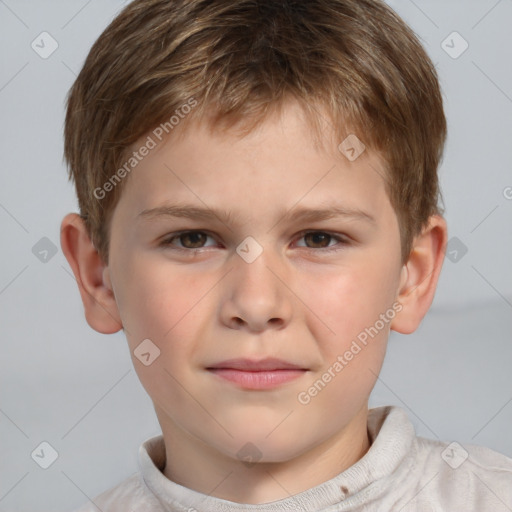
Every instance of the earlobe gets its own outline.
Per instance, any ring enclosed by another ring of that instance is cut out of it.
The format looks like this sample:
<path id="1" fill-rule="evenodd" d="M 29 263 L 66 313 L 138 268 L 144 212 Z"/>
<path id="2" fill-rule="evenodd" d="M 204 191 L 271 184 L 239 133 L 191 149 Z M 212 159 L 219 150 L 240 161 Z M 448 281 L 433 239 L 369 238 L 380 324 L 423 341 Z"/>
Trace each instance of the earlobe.
<path id="1" fill-rule="evenodd" d="M 415 238 L 409 258 L 402 270 L 401 279 L 397 297 L 397 301 L 403 306 L 401 310 L 391 322 L 391 329 L 404 334 L 409 334 L 415 331 L 426 314 L 433 300 L 444 258 L 447 236 L 446 220 L 438 215 L 432 215 L 424 231 Z"/>
<path id="2" fill-rule="evenodd" d="M 61 225 L 61 246 L 64 254 L 73 272 L 78 285 L 84 307 L 86 319 L 89 325 L 97 331 L 106 334 L 112 334 L 122 329 L 122 324 L 112 288 L 108 268 L 102 260 L 90 238 L 83 220 L 78 214 L 71 213 L 65 216 Z"/>

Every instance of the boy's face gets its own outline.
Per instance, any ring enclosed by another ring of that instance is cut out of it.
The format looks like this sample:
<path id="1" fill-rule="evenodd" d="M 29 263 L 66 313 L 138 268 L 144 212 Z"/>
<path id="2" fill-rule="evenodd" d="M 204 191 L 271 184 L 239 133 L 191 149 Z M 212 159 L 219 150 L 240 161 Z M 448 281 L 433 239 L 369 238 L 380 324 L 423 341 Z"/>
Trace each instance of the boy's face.
<path id="1" fill-rule="evenodd" d="M 134 168 L 112 217 L 109 265 L 107 271 L 139 378 L 152 399 L 165 436 L 224 457 L 239 458 L 246 452 L 259 461 L 286 461 L 335 439 L 348 438 L 366 428 L 366 403 L 380 370 L 403 276 L 398 221 L 385 191 L 383 163 L 367 149 L 353 163 L 336 147 L 342 140 L 333 140 L 327 151 L 316 148 L 298 107 L 289 104 L 282 118 L 273 117 L 245 138 L 209 134 L 201 125 L 190 125 L 181 138 L 170 138 L 153 150 Z M 275 357 L 299 369 L 252 373 L 230 369 L 232 359 L 259 360 Z M 147 367 L 133 354 L 141 342 L 149 338 L 161 354 Z M 173 216 L 165 209 L 178 206 L 219 211 L 218 216 Z M 321 210 L 333 211 L 337 208 L 360 212 L 317 220 L 300 216 L 304 211 Z M 200 232 L 179 237 L 174 234 L 191 230 Z M 265 379 L 285 379 L 266 386 Z M 319 391 L 309 389 L 316 383 Z"/>

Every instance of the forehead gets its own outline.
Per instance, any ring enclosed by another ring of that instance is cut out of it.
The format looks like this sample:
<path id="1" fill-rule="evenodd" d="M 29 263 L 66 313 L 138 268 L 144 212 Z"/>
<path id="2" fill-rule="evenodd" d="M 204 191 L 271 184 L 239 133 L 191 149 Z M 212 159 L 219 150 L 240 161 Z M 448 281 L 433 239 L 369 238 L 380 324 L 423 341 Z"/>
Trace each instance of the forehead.
<path id="1" fill-rule="evenodd" d="M 149 134 L 156 144 L 134 169 L 125 185 L 119 205 L 120 209 L 129 208 L 132 218 L 149 209 L 174 203 L 184 203 L 202 208 L 227 209 L 233 219 L 251 221 L 267 218 L 274 212 L 292 211 L 296 208 L 317 208 L 335 204 L 341 208 L 363 211 L 376 218 L 389 211 L 390 206 L 385 189 L 385 171 L 383 161 L 352 134 L 346 141 L 339 140 L 328 121 L 324 123 L 323 138 L 319 141 L 298 106 L 290 104 L 277 115 L 270 116 L 243 138 L 235 132 L 210 130 L 206 123 L 198 121 L 187 122 L 185 129 L 158 140 L 153 133 Z"/>

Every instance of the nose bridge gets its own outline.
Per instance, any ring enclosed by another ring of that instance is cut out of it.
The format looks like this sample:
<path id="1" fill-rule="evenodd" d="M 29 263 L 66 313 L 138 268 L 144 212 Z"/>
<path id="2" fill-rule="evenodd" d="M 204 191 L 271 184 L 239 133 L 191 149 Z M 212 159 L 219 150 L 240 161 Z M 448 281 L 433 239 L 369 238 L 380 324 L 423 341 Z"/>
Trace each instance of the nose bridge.
<path id="1" fill-rule="evenodd" d="M 251 330 L 262 330 L 266 328 L 282 327 L 288 322 L 291 315 L 291 306 L 289 294 L 281 279 L 286 280 L 286 266 L 281 264 L 279 255 L 275 255 L 271 247 L 264 247 L 251 237 L 247 237 L 237 248 L 237 253 L 233 255 L 233 269 L 230 273 L 227 295 L 223 298 L 222 313 L 223 321 L 232 327 L 239 328 L 243 326 Z"/>

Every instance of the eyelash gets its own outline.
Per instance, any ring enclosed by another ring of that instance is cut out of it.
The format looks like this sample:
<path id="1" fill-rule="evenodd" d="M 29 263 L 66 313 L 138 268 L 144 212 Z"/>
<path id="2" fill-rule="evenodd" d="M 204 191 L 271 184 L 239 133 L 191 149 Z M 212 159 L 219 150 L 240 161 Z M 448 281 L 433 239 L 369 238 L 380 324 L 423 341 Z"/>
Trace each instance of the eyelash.
<path id="1" fill-rule="evenodd" d="M 340 243 L 338 245 L 318 248 L 313 248 L 305 246 L 300 246 L 301 248 L 314 250 L 315 251 L 331 252 L 341 250 L 345 246 L 349 245 L 349 241 L 347 237 L 340 234 L 333 233 L 328 231 L 316 230 L 305 230 L 301 232 L 300 231 L 298 240 L 309 234 L 325 234 Z M 160 245 L 165 248 L 170 248 L 177 251 L 188 253 L 192 253 L 208 249 L 209 246 L 205 247 L 193 248 L 173 247 L 172 243 L 175 239 L 179 239 L 182 235 L 194 233 L 199 233 L 207 235 L 209 237 L 216 238 L 207 231 L 197 230 L 186 230 L 180 232 L 174 233 L 162 241 Z"/>

